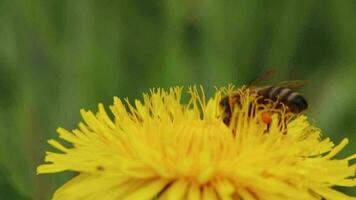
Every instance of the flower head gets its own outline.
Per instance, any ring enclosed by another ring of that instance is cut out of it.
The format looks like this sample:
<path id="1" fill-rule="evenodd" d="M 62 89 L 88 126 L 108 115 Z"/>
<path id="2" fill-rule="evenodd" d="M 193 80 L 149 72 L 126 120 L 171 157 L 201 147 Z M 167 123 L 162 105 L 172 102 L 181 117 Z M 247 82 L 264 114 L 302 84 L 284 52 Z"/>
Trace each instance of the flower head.
<path id="1" fill-rule="evenodd" d="M 77 176 L 65 184 L 55 192 L 53 199 L 73 200 L 78 199 L 131 199 L 135 200 L 148 199 L 300 199 L 349 199 L 350 197 L 332 188 L 334 186 L 356 187 L 356 164 L 351 165 L 349 161 L 356 158 L 356 154 L 344 159 L 333 158 L 348 142 L 347 138 L 335 146 L 328 138 L 322 139 L 319 129 L 309 124 L 305 115 L 288 116 L 284 111 L 274 114 L 268 130 L 261 119 L 261 114 L 272 109 L 268 106 L 259 105 L 256 97 L 247 89 L 240 90 L 240 105 L 233 110 L 230 126 L 223 124 L 223 112 L 219 104 L 222 94 L 230 94 L 232 90 L 218 90 L 213 98 L 205 99 L 203 89 L 199 92 L 194 88 L 189 89 L 190 99 L 186 105 L 181 102 L 182 88 L 176 87 L 167 91 L 159 89 L 144 95 L 143 101 L 136 100 L 134 104 L 124 103 L 118 98 L 114 98 L 114 105 L 110 107 L 113 117 L 108 116 L 103 105 L 99 103 L 99 111 L 95 114 L 89 111 L 80 111 L 85 123 L 80 123 L 78 129 L 71 131 L 58 128 L 59 137 L 73 145 L 66 147 L 54 139 L 47 141 L 61 153 L 47 152 L 45 160 L 48 164 L 43 164 L 38 167 L 38 173 L 54 173 L 68 170 L 78 172 Z M 288 119 L 285 128 L 281 127 L 281 121 Z"/>

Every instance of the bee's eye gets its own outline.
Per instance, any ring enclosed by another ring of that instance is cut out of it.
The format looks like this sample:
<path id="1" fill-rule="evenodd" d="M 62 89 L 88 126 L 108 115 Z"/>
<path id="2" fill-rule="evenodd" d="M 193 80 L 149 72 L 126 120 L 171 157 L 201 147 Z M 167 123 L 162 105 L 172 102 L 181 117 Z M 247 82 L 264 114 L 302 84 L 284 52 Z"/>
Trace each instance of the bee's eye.
<path id="1" fill-rule="evenodd" d="M 225 97 L 220 100 L 220 104 L 221 106 L 225 106 L 229 105 L 229 101 L 228 97 Z"/>

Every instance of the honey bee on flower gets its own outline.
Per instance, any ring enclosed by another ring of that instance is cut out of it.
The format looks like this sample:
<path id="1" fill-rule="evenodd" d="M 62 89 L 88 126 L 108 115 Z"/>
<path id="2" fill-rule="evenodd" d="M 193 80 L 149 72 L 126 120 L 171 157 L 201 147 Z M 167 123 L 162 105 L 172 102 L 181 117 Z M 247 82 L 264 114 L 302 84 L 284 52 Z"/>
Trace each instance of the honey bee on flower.
<path id="1" fill-rule="evenodd" d="M 271 109 L 260 103 L 251 90 L 239 90 L 239 107 L 230 115 L 232 120 L 229 126 L 224 123 L 220 105 L 222 97 L 232 95 L 231 90 L 218 90 L 213 97 L 207 98 L 194 87 L 187 90 L 191 96 L 188 103 L 181 103 L 183 88 L 175 87 L 168 90 L 152 90 L 150 94 L 145 94 L 143 101 L 135 101 L 135 105 L 125 103 L 116 97 L 110 109 L 114 117 L 110 118 L 101 103 L 97 113 L 83 110 L 81 112 L 84 122 L 80 123 L 78 129 L 70 131 L 58 129 L 59 137 L 72 145 L 68 147 L 55 140 L 48 140 L 59 152 L 46 152 L 45 164 L 40 165 L 36 171 L 41 174 L 68 171 L 74 171 L 79 174 L 59 188 L 53 195 L 53 200 L 77 200 L 81 199 L 106 200 L 143 200 L 160 199 L 165 200 L 182 199 L 194 200 L 209 199 L 217 200 L 224 199 L 238 200 L 305 199 L 317 200 L 324 199 L 350 199 L 350 197 L 334 189 L 335 186 L 352 187 L 356 186 L 355 171 L 356 165 L 349 162 L 356 158 L 356 154 L 343 159 L 336 159 L 335 155 L 349 142 L 346 138 L 337 146 L 328 138 L 321 139 L 321 130 L 311 125 L 304 114 L 297 115 L 287 123 L 288 134 L 284 134 L 278 125 L 273 120 L 266 135 L 265 124 L 260 123 L 262 113 Z M 287 115 L 279 115 L 281 122 Z"/>
<path id="2" fill-rule="evenodd" d="M 274 85 L 258 86 L 256 85 L 261 81 L 270 77 L 276 71 L 272 70 L 268 70 L 259 76 L 252 82 L 249 85 L 242 88 L 227 95 L 221 99 L 220 104 L 224 112 L 223 115 L 223 120 L 226 125 L 230 125 L 232 113 L 236 107 L 241 107 L 241 90 L 248 90 L 248 92 L 255 96 L 256 100 L 260 107 L 264 109 L 264 112 L 259 113 L 261 117 L 261 121 L 266 124 L 267 130 L 272 122 L 272 115 L 276 113 L 279 115 L 286 115 L 286 117 L 279 117 L 279 124 L 281 127 L 281 129 L 285 129 L 287 125 L 287 121 L 291 119 L 295 115 L 299 114 L 308 108 L 308 104 L 305 98 L 300 94 L 293 90 L 300 87 L 301 87 L 308 83 L 308 81 L 302 80 L 285 81 Z M 256 114 L 251 107 L 249 114 L 255 115 Z M 252 104 L 249 106 L 253 106 Z M 247 91 L 242 92 L 243 93 Z"/>

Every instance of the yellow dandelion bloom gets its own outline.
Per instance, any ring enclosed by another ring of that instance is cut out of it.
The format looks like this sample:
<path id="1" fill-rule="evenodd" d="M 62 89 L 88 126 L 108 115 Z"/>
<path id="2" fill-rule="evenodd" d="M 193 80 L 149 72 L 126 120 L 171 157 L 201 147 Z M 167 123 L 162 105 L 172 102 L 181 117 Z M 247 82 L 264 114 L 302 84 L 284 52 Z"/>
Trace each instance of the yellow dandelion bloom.
<path id="1" fill-rule="evenodd" d="M 288 121 L 286 129 L 282 130 L 279 122 L 286 118 L 286 114 L 272 116 L 272 123 L 267 130 L 259 115 L 269 108 L 258 105 L 255 97 L 246 89 L 240 91 L 241 105 L 236 107 L 232 115 L 233 122 L 227 127 L 223 122 L 223 113 L 219 105 L 223 91 L 217 91 L 213 98 L 205 99 L 203 90 L 199 91 L 194 88 L 189 90 L 190 100 L 186 105 L 181 102 L 183 88 L 176 87 L 168 90 L 154 90 L 144 96 L 143 101 L 136 100 L 133 105 L 128 102 L 124 103 L 118 98 L 114 98 L 114 104 L 110 108 L 113 118 L 108 115 L 103 105 L 99 104 L 99 111 L 95 114 L 90 111 L 81 110 L 84 122 L 79 124 L 79 128 L 70 132 L 59 127 L 58 132 L 60 138 L 71 144 L 69 148 L 55 140 L 48 140 L 50 144 L 61 152 L 46 152 L 45 164 L 40 165 L 37 169 L 38 173 L 54 173 L 68 170 L 78 172 L 78 175 L 66 183 L 55 192 L 52 199 L 67 200 L 98 199 L 109 200 L 190 199 L 194 200 L 207 199 L 275 200 L 296 199 L 355 199 L 334 189 L 333 186 L 355 187 L 356 183 L 355 175 L 356 165 L 350 164 L 350 160 L 355 159 L 356 154 L 343 159 L 336 159 L 335 155 L 349 142 L 346 138 L 337 146 L 328 138 L 322 139 L 320 130 L 309 123 L 305 115 L 297 115 Z M 232 90 L 225 90 L 228 94 Z M 255 109 L 252 116 L 251 109 Z"/>

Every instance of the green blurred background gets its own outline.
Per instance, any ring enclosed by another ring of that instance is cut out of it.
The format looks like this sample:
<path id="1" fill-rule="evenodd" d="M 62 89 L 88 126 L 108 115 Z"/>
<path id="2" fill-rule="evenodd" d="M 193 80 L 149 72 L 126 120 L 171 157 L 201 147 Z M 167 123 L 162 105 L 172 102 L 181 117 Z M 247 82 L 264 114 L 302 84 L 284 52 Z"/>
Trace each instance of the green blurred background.
<path id="1" fill-rule="evenodd" d="M 67 173 L 35 176 L 36 166 L 43 162 L 44 152 L 50 148 L 46 140 L 57 136 L 55 130 L 59 126 L 74 130 L 80 119 L 79 108 L 96 109 L 98 101 L 111 104 L 113 96 L 136 98 L 153 87 L 165 87 L 179 85 L 202 84 L 212 92 L 214 86 L 221 86 L 231 83 L 239 85 L 247 82 L 266 69 L 274 68 L 279 72 L 274 81 L 294 79 L 308 79 L 312 82 L 301 91 L 310 103 L 309 115 L 314 124 L 322 128 L 325 136 L 331 137 L 337 144 L 344 137 L 350 137 L 350 143 L 340 156 L 349 155 L 356 150 L 356 1 L 352 0 L 283 0 L 272 1 L 252 0 L 212 0 L 202 1 L 194 0 L 178 1 L 172 0 L 150 1 L 128 0 L 113 1 L 73 0 L 50 1 L 42 0 L 0 0 L 0 166 L 0 199 L 48 199 L 58 185 L 66 181 L 72 174 Z M 356 195 L 355 188 L 348 188 L 347 193 Z"/>

